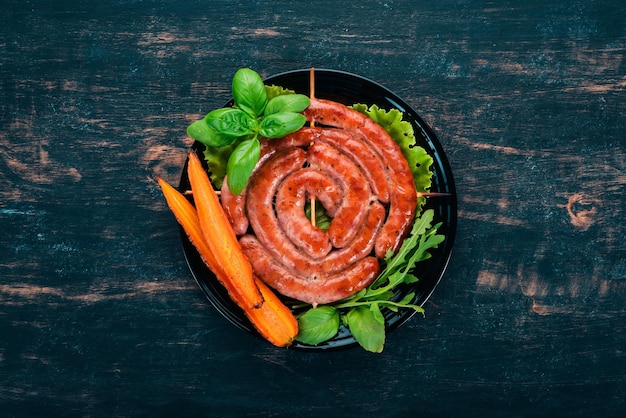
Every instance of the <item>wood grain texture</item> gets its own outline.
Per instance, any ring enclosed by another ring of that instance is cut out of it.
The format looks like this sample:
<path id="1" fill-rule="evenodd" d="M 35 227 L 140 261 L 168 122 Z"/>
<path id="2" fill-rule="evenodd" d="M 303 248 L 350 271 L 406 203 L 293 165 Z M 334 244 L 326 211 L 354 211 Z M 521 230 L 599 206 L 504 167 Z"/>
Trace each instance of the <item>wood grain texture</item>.
<path id="1" fill-rule="evenodd" d="M 159 415 L 260 416 L 535 416 L 540 415 L 619 416 L 626 411 L 626 234 L 624 230 L 626 173 L 626 6 L 620 1 L 376 1 L 246 2 L 240 1 L 182 2 L 115 0 L 109 2 L 8 0 L 0 17 L 0 405 L 5 416 L 37 416 L 44 408 L 52 415 L 113 416 Z M 205 300 L 185 265 L 177 227 L 152 177 L 157 174 L 176 184 L 190 141 L 185 134 L 186 125 L 228 100 L 232 74 L 245 65 L 266 76 L 293 69 L 315 67 L 350 71 L 381 83 L 409 102 L 436 131 L 452 164 L 459 195 L 459 230 L 449 270 L 426 307 L 426 319 L 415 318 L 389 336 L 384 353 L 375 356 L 358 349 L 320 354 L 278 349 L 229 325 Z"/>

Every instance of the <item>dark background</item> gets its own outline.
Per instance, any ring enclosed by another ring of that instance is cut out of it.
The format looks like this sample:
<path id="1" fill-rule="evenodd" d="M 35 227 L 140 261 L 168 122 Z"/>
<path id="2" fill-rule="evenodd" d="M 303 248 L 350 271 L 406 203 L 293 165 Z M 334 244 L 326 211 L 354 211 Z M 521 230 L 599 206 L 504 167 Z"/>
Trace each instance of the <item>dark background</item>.
<path id="1" fill-rule="evenodd" d="M 626 7 L 623 1 L 392 1 L 85 1 L 4 1 L 0 18 L 0 406 L 3 416 L 71 415 L 84 416 L 548 416 L 619 416 L 626 411 L 626 262 L 624 190 L 626 183 Z M 449 269 L 426 307 L 426 319 L 417 316 L 389 335 L 383 354 L 371 354 L 357 348 L 335 352 L 312 353 L 280 349 L 232 326 L 208 303 L 185 265 L 178 228 L 152 178 L 157 174 L 176 184 L 191 140 L 184 135 L 187 124 L 230 99 L 230 80 L 239 67 L 250 67 L 265 76 L 310 66 L 348 71 L 381 83 L 407 101 L 437 133 L 454 170 L 459 200 L 459 229 Z"/>

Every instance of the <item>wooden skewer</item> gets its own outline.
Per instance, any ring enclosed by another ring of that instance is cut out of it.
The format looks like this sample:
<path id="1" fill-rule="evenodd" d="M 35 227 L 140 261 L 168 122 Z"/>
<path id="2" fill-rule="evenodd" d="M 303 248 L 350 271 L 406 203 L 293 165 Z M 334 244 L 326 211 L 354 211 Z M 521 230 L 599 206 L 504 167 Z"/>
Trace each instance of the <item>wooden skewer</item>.
<path id="1" fill-rule="evenodd" d="M 316 220 L 315 211 L 316 201 L 315 197 L 311 197 L 310 207 L 311 213 L 311 222 L 313 226 L 316 226 Z"/>
<path id="2" fill-rule="evenodd" d="M 193 194 L 192 190 L 186 190 L 181 194 L 186 195 L 193 195 Z M 219 190 L 215 190 L 215 194 L 219 196 L 220 194 L 221 196 L 221 191 Z"/>
<path id="3" fill-rule="evenodd" d="M 310 99 L 315 99 L 315 82 L 314 69 L 315 68 L 311 67 L 309 76 L 310 90 Z M 311 212 L 310 216 L 312 225 L 316 227 L 316 218 L 315 211 L 316 201 L 315 196 L 312 196 L 310 200 L 310 208 Z M 315 122 L 314 119 L 311 119 L 310 124 L 311 128 L 315 126 Z M 313 143 L 309 144 L 313 146 Z"/>
<path id="4" fill-rule="evenodd" d="M 315 97 L 315 84 L 314 69 L 312 66 L 310 69 L 310 99 L 314 99 Z"/>
<path id="5" fill-rule="evenodd" d="M 451 194 L 450 193 L 432 192 L 417 192 L 417 197 L 436 197 L 451 196 Z"/>

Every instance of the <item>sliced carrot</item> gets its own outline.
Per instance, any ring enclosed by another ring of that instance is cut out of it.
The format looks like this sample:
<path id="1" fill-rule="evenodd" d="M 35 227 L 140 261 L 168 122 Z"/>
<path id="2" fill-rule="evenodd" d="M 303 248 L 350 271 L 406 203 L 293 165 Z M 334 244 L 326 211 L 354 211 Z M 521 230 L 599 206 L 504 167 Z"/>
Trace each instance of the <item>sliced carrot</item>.
<path id="1" fill-rule="evenodd" d="M 234 287 L 238 288 L 243 298 L 241 301 L 244 309 L 261 307 L 263 300 L 254 280 L 252 267 L 242 250 L 232 227 L 227 218 L 216 194 L 210 182 L 207 172 L 202 166 L 199 157 L 193 152 L 189 152 L 188 174 L 201 229 L 211 252 L 225 273 L 225 279 L 231 280 Z"/>
<path id="2" fill-rule="evenodd" d="M 190 202 L 176 189 L 161 178 L 157 177 L 157 180 L 163 192 L 167 203 L 178 222 L 182 227 L 191 242 L 198 251 L 201 258 L 204 262 L 215 274 L 218 280 L 226 289 L 232 300 L 242 307 L 253 306 L 257 302 L 251 303 L 241 291 L 236 282 L 229 278 L 223 268 L 223 264 L 218 261 L 206 241 L 204 237 L 196 210 Z M 261 295 L 257 289 L 256 295 Z"/>
<path id="3" fill-rule="evenodd" d="M 230 296 L 242 309 L 260 335 L 273 344 L 280 347 L 284 347 L 292 343 L 298 333 L 298 323 L 291 311 L 282 302 L 262 281 L 254 278 L 254 285 L 263 302 L 260 307 L 253 307 L 245 298 L 235 281 L 231 280 L 223 268 L 224 263 L 219 263 L 214 254 L 207 243 L 201 228 L 200 220 L 194 207 L 181 193 L 161 178 L 156 178 L 162 190 L 168 205 L 171 210 L 205 263 L 215 274 L 218 279 L 227 290 Z"/>
<path id="4" fill-rule="evenodd" d="M 258 309 L 250 309 L 244 311 L 261 336 L 273 344 L 279 347 L 284 347 L 290 345 L 296 337 L 299 331 L 297 320 L 291 311 L 277 296 L 271 289 L 260 280 L 256 279 L 256 283 L 264 299 L 263 305 Z"/>

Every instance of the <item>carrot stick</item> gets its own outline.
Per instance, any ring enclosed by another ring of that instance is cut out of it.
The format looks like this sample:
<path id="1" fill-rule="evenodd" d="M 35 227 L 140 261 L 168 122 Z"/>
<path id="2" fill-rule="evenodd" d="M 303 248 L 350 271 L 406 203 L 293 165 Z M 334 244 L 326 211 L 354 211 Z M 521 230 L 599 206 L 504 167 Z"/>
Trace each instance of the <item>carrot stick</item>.
<path id="1" fill-rule="evenodd" d="M 290 345 L 298 334 L 298 323 L 292 312 L 282 302 L 262 281 L 254 278 L 254 284 L 263 301 L 262 305 L 256 308 L 245 302 L 245 297 L 234 281 L 229 278 L 223 268 L 224 263 L 219 263 L 207 243 L 203 233 L 196 209 L 181 193 L 161 178 L 156 178 L 162 190 L 168 205 L 179 223 L 183 228 L 192 243 L 198 251 L 202 260 L 213 271 L 220 282 L 227 290 L 230 296 L 243 310 L 245 314 L 262 337 L 277 346 L 282 347 Z"/>
<path id="2" fill-rule="evenodd" d="M 200 224 L 196 209 L 193 206 L 181 193 L 161 178 L 157 177 L 157 180 L 162 190 L 168 205 L 178 222 L 183 228 L 188 237 L 197 250 L 201 258 L 204 262 L 214 273 L 219 281 L 226 289 L 231 299 L 243 308 L 256 304 L 248 302 L 249 297 L 242 293 L 236 282 L 230 279 L 223 267 L 223 263 L 218 262 L 213 252 L 205 240 Z M 259 293 L 257 289 L 255 297 L 258 297 Z"/>
<path id="3" fill-rule="evenodd" d="M 276 346 L 283 347 L 290 345 L 297 336 L 299 329 L 297 320 L 291 311 L 264 282 L 257 279 L 256 283 L 264 299 L 263 305 L 257 309 L 250 309 L 244 311 L 261 336 Z"/>
<path id="4" fill-rule="evenodd" d="M 216 194 L 211 184 L 207 173 L 202 166 L 199 157 L 193 152 L 189 152 L 188 175 L 200 224 L 206 243 L 225 274 L 225 279 L 232 281 L 233 286 L 240 290 L 244 309 L 261 307 L 263 301 L 254 279 L 251 264 L 242 251 L 234 231 L 227 218 Z"/>

